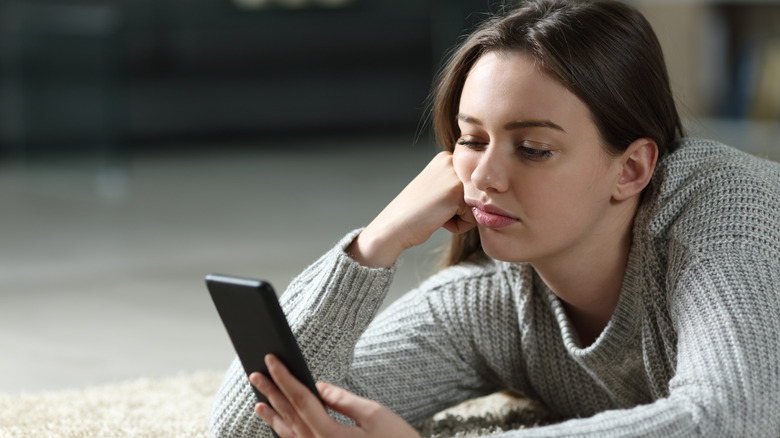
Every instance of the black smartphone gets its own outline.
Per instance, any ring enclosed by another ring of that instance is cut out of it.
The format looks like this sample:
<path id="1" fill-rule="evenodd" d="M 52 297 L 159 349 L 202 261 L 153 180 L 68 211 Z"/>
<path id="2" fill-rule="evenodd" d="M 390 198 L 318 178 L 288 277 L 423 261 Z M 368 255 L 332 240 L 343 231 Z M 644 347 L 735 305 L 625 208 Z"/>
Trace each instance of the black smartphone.
<path id="1" fill-rule="evenodd" d="M 306 386 L 321 400 L 310 372 L 279 303 L 275 292 L 270 283 L 260 280 L 216 274 L 206 275 L 205 281 L 210 294 L 247 376 L 254 372 L 260 372 L 269 376 L 263 357 L 270 353 L 275 355 L 285 364 L 292 374 Z M 247 381 L 252 388 L 258 400 L 267 403 L 267 399 Z"/>

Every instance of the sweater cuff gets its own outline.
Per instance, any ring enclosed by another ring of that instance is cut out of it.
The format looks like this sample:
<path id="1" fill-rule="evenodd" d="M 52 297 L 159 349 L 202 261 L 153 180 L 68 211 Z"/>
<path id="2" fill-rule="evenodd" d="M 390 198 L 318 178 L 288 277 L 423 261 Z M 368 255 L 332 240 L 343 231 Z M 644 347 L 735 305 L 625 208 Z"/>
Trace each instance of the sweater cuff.
<path id="1" fill-rule="evenodd" d="M 335 377 L 323 375 L 316 363 L 322 361 L 339 363 L 345 359 L 328 356 L 350 353 L 359 338 L 376 315 L 389 289 L 395 268 L 371 268 L 363 266 L 354 260 L 346 253 L 346 249 L 361 230 L 355 230 L 344 237 L 329 251 L 296 278 L 281 297 L 281 303 L 291 327 L 316 379 L 323 379 Z"/>

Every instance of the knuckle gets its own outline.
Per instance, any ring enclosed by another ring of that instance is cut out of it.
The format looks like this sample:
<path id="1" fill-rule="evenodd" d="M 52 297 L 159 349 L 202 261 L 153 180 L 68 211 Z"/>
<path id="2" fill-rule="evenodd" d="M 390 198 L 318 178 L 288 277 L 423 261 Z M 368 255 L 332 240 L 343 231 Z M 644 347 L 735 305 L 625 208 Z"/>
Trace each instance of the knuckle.
<path id="1" fill-rule="evenodd" d="M 297 409 L 300 409 L 306 406 L 308 398 L 306 393 L 301 392 L 296 392 L 293 394 L 291 394 L 289 399 L 292 406 Z"/>
<path id="2" fill-rule="evenodd" d="M 382 405 L 377 402 L 373 401 L 368 401 L 365 409 L 365 413 L 367 418 L 371 419 L 375 419 L 382 415 L 383 409 Z"/>
<path id="3" fill-rule="evenodd" d="M 316 438 L 332 438 L 336 437 L 343 436 L 342 432 L 332 427 L 327 427 L 313 432 L 313 436 Z"/>
<path id="4" fill-rule="evenodd" d="M 268 391 L 268 390 L 272 389 L 270 384 L 268 380 L 266 379 L 259 378 L 256 382 L 255 387 L 261 391 L 262 392 Z"/>

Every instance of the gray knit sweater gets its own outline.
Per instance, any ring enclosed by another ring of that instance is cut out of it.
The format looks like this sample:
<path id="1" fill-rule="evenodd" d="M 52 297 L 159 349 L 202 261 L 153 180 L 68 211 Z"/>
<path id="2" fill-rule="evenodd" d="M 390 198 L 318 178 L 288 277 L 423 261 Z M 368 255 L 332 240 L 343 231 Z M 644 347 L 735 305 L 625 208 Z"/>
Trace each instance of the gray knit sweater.
<path id="1" fill-rule="evenodd" d="M 343 252 L 356 234 L 352 232 L 292 282 L 281 301 L 315 379 L 337 383 L 361 395 L 381 402 L 413 424 L 460 401 L 510 387 L 540 402 L 562 421 L 556 424 L 505 433 L 507 437 L 544 436 L 780 436 L 780 166 L 714 142 L 686 138 L 675 152 L 661 160 L 635 219 L 633 241 L 620 299 L 612 319 L 595 343 L 583 348 L 559 301 L 528 265 L 487 259 L 442 270 L 376 316 L 391 281 L 394 270 L 363 268 Z M 233 361 L 215 401 L 209 430 L 216 436 L 271 436 L 263 421 L 253 413 L 254 397 L 240 364 Z"/>

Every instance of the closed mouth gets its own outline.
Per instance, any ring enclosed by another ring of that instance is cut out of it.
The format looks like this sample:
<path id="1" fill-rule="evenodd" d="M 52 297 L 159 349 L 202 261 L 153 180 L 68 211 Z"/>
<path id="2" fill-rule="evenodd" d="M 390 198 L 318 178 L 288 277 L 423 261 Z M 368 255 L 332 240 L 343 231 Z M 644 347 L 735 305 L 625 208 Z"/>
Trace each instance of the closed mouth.
<path id="1" fill-rule="evenodd" d="M 488 228 L 501 228 L 509 226 L 519 222 L 519 219 L 504 210 L 489 204 L 485 204 L 474 200 L 466 200 L 466 204 L 471 207 L 475 219 L 479 225 Z"/>

